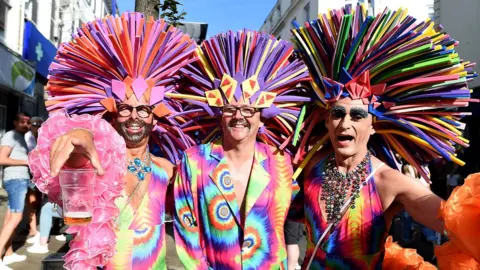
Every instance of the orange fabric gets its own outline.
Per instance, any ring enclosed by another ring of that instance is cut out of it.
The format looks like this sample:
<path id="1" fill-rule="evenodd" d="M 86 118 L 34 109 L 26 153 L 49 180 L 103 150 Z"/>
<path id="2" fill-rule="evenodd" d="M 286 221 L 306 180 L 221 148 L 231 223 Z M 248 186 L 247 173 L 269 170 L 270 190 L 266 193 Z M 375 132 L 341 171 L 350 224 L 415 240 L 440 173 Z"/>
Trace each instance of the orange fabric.
<path id="1" fill-rule="evenodd" d="M 427 262 L 418 254 L 417 254 L 415 249 L 403 248 L 396 243 L 393 242 L 392 236 L 389 236 L 386 241 L 385 246 L 385 255 L 384 260 L 382 266 L 383 269 L 392 270 L 436 270 L 437 268 L 433 265 Z"/>
<path id="2" fill-rule="evenodd" d="M 444 270 L 480 270 L 480 264 L 475 261 L 472 257 L 464 253 L 451 242 L 447 242 L 441 246 L 435 248 L 435 254 L 437 258 L 437 262 L 439 269 Z"/>
<path id="3" fill-rule="evenodd" d="M 439 213 L 439 217 L 445 221 L 445 229 L 448 233 L 448 237 L 455 246 L 462 252 L 472 257 L 480 264 L 480 178 L 480 173 L 469 175 L 467 178 L 464 185 L 455 189 L 447 201 L 442 204 Z"/>

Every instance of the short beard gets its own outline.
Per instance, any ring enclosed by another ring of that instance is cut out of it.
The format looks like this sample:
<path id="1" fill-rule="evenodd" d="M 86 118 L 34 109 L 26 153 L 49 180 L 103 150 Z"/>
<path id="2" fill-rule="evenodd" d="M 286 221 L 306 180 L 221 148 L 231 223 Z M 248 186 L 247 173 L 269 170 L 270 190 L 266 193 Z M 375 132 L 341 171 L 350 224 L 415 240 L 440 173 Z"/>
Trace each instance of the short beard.
<path id="1" fill-rule="evenodd" d="M 137 119 L 136 120 L 130 119 L 124 122 L 119 122 L 115 121 L 115 127 L 117 131 L 124 139 L 127 145 L 136 145 L 142 141 L 145 138 L 149 137 L 153 129 L 154 125 L 150 124 L 147 124 L 141 120 Z M 142 128 L 143 127 L 144 128 L 142 132 L 137 134 L 129 134 L 128 129 L 127 131 L 127 126 L 134 125 L 134 124 Z"/>

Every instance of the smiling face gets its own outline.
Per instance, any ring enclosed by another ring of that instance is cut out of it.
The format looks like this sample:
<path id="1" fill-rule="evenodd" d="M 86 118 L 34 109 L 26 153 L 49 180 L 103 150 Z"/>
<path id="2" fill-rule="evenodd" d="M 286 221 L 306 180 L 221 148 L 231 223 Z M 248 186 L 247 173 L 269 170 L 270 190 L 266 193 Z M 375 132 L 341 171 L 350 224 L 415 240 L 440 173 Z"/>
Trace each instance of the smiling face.
<path id="1" fill-rule="evenodd" d="M 143 97 L 139 102 L 133 94 L 129 99 L 117 105 L 118 112 L 114 124 L 117 131 L 125 140 L 128 148 L 137 147 L 146 144 L 153 129 L 157 122 L 152 113 L 151 114 L 152 109 Z"/>
<path id="2" fill-rule="evenodd" d="M 221 125 L 223 132 L 223 137 L 224 143 L 228 143 L 234 145 L 247 141 L 255 141 L 259 129 L 264 123 L 261 121 L 260 112 L 251 106 L 245 105 L 242 103 L 234 103 L 227 105 L 222 108 Z"/>
<path id="3" fill-rule="evenodd" d="M 368 113 L 368 106 L 363 104 L 362 100 L 352 100 L 349 98 L 344 98 L 331 105 L 327 119 L 326 124 L 329 134 L 330 139 L 335 149 L 337 156 L 338 154 L 344 157 L 351 157 L 357 154 L 366 151 L 369 138 L 375 133 L 372 124 L 373 120 L 372 115 Z"/>

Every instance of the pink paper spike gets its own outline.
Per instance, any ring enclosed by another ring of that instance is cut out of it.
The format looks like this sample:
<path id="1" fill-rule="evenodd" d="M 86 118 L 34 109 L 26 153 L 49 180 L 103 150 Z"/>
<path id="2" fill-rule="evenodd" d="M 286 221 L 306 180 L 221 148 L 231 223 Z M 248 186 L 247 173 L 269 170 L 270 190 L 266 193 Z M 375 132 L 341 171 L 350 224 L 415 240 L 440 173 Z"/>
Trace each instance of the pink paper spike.
<path id="1" fill-rule="evenodd" d="M 135 95 L 137 98 L 137 100 L 140 100 L 143 95 L 148 88 L 148 85 L 144 78 L 141 76 L 139 76 L 139 77 L 135 79 L 131 86 Z"/>
<path id="2" fill-rule="evenodd" d="M 154 105 L 160 102 L 164 99 L 165 87 L 163 86 L 159 86 L 157 87 L 153 87 L 151 91 L 150 98 L 150 105 Z"/>
<path id="3" fill-rule="evenodd" d="M 118 99 L 123 100 L 125 97 L 126 90 L 126 86 L 123 82 L 116 80 L 112 80 L 112 91 L 113 93 Z"/>

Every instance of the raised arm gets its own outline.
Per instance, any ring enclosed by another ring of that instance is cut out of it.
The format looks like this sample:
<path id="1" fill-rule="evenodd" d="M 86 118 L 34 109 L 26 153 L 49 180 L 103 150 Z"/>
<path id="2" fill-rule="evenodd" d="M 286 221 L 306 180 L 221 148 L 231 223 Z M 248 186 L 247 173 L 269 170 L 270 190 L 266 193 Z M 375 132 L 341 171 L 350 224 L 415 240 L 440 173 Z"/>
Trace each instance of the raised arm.
<path id="1" fill-rule="evenodd" d="M 380 179 L 377 183 L 380 194 L 382 198 L 382 202 L 384 209 L 389 207 L 395 202 L 401 204 L 405 209 L 415 220 L 428 227 L 435 230 L 435 231 L 443 233 L 444 229 L 444 222 L 440 219 L 437 216 L 442 200 L 430 190 L 418 181 L 410 177 L 404 175 L 398 171 L 388 168 L 379 172 Z"/>

